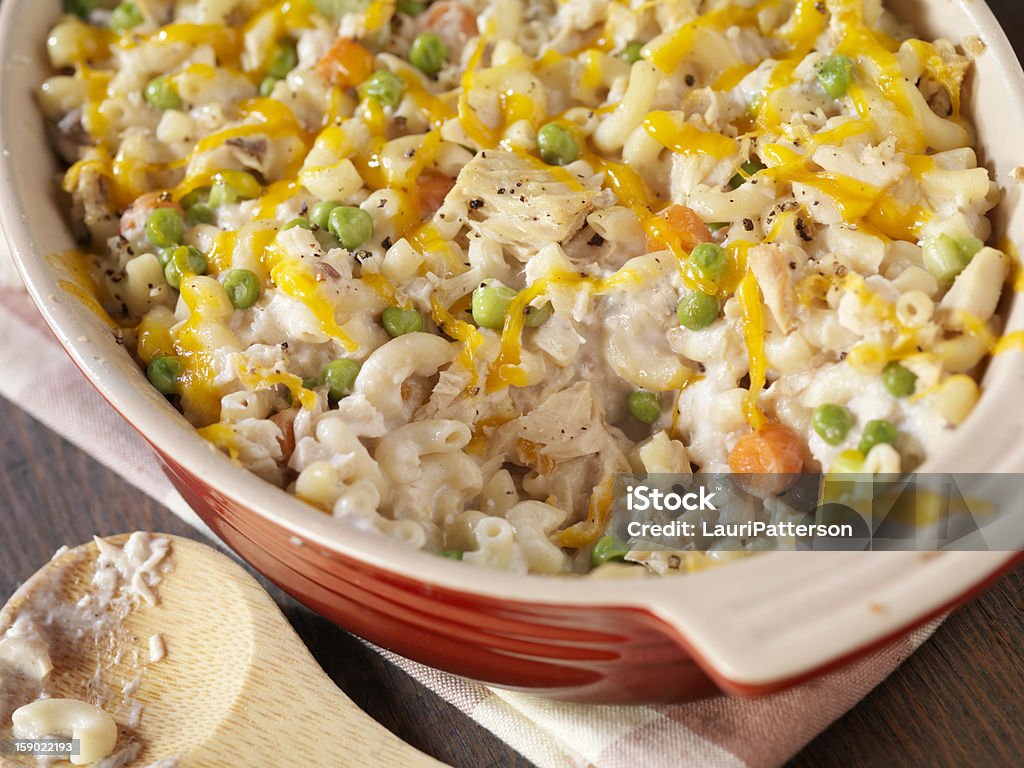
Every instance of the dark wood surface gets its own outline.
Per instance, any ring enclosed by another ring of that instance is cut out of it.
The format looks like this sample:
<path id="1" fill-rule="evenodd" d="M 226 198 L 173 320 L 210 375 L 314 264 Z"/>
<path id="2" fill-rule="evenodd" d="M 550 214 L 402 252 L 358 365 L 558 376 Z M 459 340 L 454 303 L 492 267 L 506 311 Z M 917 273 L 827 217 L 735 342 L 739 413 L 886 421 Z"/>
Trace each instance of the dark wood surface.
<path id="1" fill-rule="evenodd" d="M 819 736 L 790 763 L 790 768 L 857 767 L 906 768 L 1008 768 L 1024 765 L 1024 570 L 1018 570 L 945 622 L 932 639 L 855 708 Z M 196 537 L 193 531 L 165 509 L 4 400 L 0 399 L 0 599 L 4 600 L 61 545 L 85 542 L 94 534 L 107 535 L 137 529 L 161 531 Z M 271 587 L 271 592 L 320 663 L 343 690 L 378 721 L 415 746 L 459 768 L 528 767 L 530 762 L 350 635 L 314 615 Z M 1024 2 L 1020 0 L 989 0 L 1021 53 L 1024 49 Z"/>

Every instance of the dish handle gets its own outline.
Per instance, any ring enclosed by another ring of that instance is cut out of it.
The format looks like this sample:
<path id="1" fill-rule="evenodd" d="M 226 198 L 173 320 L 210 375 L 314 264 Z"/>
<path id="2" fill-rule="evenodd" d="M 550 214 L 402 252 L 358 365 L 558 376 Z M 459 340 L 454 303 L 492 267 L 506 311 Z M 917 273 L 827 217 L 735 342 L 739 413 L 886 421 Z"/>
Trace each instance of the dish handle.
<path id="1" fill-rule="evenodd" d="M 981 591 L 1024 559 L 1020 552 L 790 552 L 767 554 L 711 572 L 704 572 L 680 579 L 679 588 L 647 609 L 667 627 L 668 632 L 724 691 L 749 696 L 771 693 L 844 664 L 906 634 L 914 628 L 947 611 Z"/>

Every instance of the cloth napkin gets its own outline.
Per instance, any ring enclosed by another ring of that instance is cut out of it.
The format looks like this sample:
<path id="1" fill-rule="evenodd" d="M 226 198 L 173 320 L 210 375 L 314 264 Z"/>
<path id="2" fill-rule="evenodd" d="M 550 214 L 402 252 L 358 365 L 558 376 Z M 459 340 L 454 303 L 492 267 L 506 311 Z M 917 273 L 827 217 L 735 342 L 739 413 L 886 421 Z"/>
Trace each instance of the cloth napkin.
<path id="1" fill-rule="evenodd" d="M 599 706 L 562 703 L 480 685 L 378 649 L 388 659 L 542 768 L 773 768 L 785 762 L 880 683 L 934 632 L 937 620 L 848 667 L 787 691 L 756 700 L 719 697 L 687 704 L 652 706 Z M 4 239 L 0 237 L 0 318 L 0 393 L 199 529 L 209 532 L 170 484 L 149 447 L 96 392 L 55 341 L 18 281 Z"/>

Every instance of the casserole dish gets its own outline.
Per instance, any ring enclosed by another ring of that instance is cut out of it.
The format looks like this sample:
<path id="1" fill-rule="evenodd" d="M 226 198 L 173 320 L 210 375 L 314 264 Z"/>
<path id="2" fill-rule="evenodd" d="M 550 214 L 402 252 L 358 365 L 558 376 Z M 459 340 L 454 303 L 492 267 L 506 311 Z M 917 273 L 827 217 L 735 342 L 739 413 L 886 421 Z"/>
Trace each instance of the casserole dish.
<path id="1" fill-rule="evenodd" d="M 46 256 L 72 246 L 70 232 L 52 223 L 63 219 L 50 179 L 56 169 L 32 95 L 46 68 L 41 42 L 57 12 L 56 4 L 33 7 L 7 0 L 0 18 L 0 55 L 5 66 L 0 80 L 0 194 L 6 232 L 29 290 L 55 334 L 93 384 L 155 448 L 174 484 L 214 531 L 251 564 L 310 607 L 363 637 L 416 660 L 480 680 L 571 699 L 625 702 L 681 699 L 720 689 L 741 694 L 767 693 L 843 662 L 910 629 L 972 593 L 1016 560 L 1012 553 L 777 553 L 678 579 L 637 582 L 535 578 L 474 570 L 347 528 L 249 474 L 212 449 L 150 386 L 98 316 L 68 290 L 71 280 L 59 262 Z M 962 41 L 967 30 L 985 42 L 966 93 L 965 106 L 976 124 L 984 161 L 1002 185 L 1016 167 L 1012 139 L 1024 129 L 1024 76 L 990 11 L 976 3 L 892 3 L 899 16 L 915 19 L 922 33 Z M 933 457 L 927 469 L 966 472 L 1013 472 L 1021 460 L 1006 409 L 1023 369 L 1019 353 L 997 356 L 987 371 L 985 395 L 948 450 Z M 1012 183 L 995 218 L 996 238 L 1020 239 L 1024 232 L 1024 214 Z M 1024 310 L 1011 298 L 1005 308 L 1010 332 L 1024 327 Z"/>

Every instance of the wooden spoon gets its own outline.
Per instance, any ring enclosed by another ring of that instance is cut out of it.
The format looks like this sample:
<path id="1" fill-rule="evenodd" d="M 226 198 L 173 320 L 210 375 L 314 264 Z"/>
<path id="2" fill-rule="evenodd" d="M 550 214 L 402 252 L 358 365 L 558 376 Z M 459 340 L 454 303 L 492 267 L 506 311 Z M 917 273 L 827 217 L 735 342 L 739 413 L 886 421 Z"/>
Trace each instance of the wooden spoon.
<path id="1" fill-rule="evenodd" d="M 177 755 L 180 768 L 222 768 L 229 766 L 312 768 L 401 766 L 411 768 L 444 765 L 409 746 L 359 709 L 324 673 L 268 594 L 240 565 L 210 547 L 185 538 L 159 534 L 171 541 L 172 569 L 155 588 L 160 601 L 154 606 L 140 604 L 122 623 L 123 631 L 98 639 L 73 641 L 55 654 L 47 686 L 52 696 L 95 701 L 99 689 L 142 703 L 141 719 L 133 732 L 143 748 L 131 765 L 142 766 Z M 90 590 L 98 548 L 92 542 L 59 555 L 25 583 L 0 611 L 0 636 L 8 629 L 23 606 L 43 605 L 56 590 L 71 606 Z M 161 661 L 149 663 L 149 639 L 158 634 L 163 638 L 168 653 Z M 0 722 L 0 738 L 10 738 L 11 722 Z M 120 547 L 129 537 L 123 534 L 106 540 Z M 122 694 L 125 684 L 138 679 L 136 691 Z M 88 683 L 95 674 L 100 685 Z"/>

